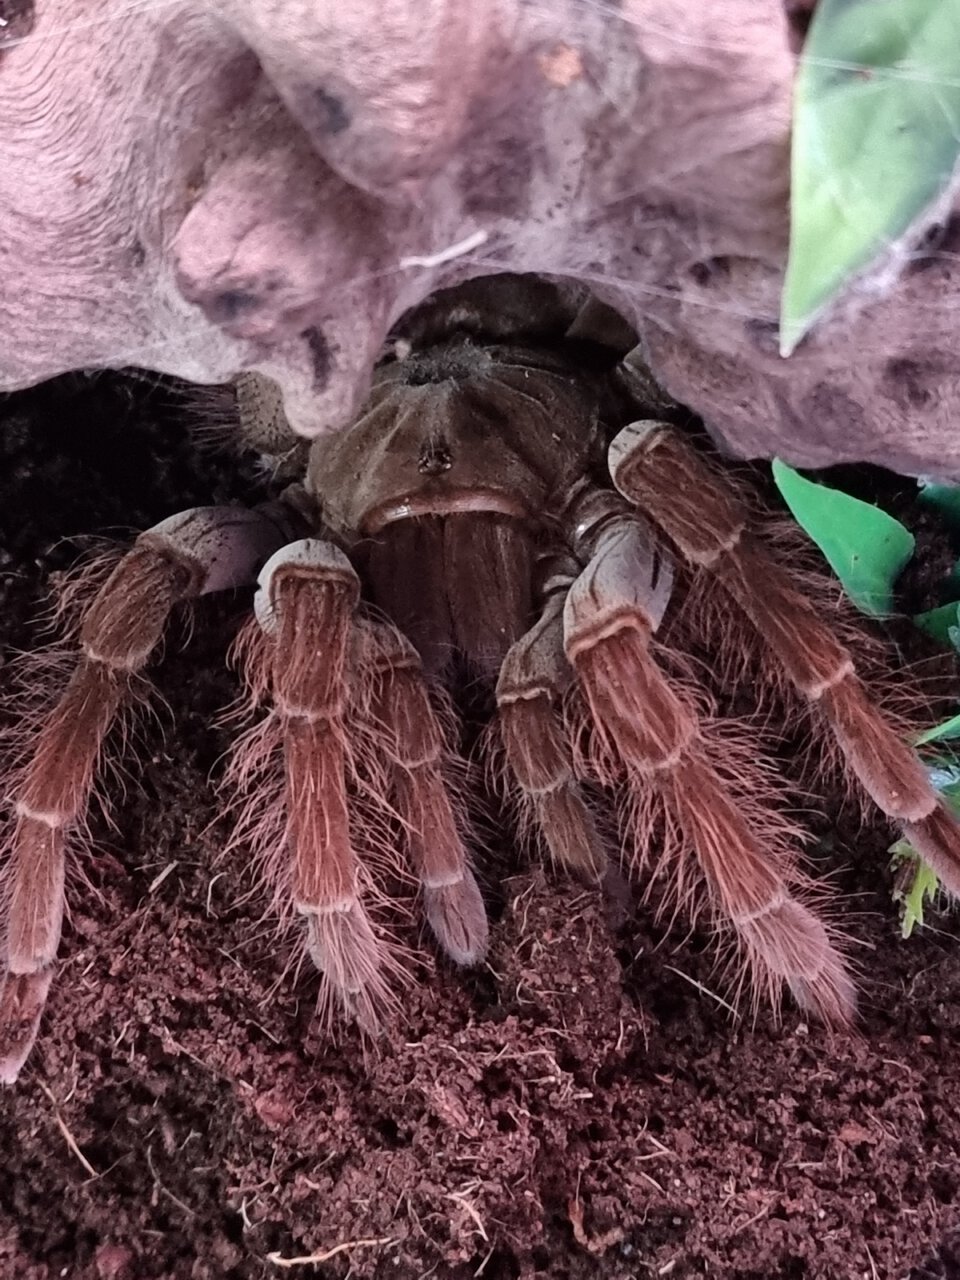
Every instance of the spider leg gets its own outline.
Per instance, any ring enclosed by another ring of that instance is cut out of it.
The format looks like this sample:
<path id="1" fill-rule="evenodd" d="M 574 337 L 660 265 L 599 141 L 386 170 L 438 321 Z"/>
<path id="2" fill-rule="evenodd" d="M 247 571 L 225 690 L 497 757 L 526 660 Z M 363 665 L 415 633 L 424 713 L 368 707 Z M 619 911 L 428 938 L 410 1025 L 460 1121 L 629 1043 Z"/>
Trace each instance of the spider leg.
<path id="1" fill-rule="evenodd" d="M 272 556 L 261 571 L 255 605 L 257 619 L 270 642 L 267 654 L 274 709 L 282 727 L 286 818 L 286 848 L 292 864 L 290 886 L 295 909 L 307 918 L 307 950 L 323 976 L 318 1009 L 329 1020 L 338 1003 L 368 1031 L 376 1031 L 383 1013 L 396 1003 L 388 979 L 400 969 L 382 934 L 375 927 L 361 897 L 358 860 L 352 839 L 346 780 L 349 744 L 345 722 L 348 659 L 360 590 L 359 580 L 347 557 L 335 545 L 315 537 L 289 544 Z"/>
<path id="2" fill-rule="evenodd" d="M 365 621 L 360 624 L 362 684 L 370 691 L 372 717 L 379 724 L 380 749 L 390 762 L 394 802 L 404 826 L 409 853 L 421 881 L 425 915 L 440 946 L 459 965 L 473 965 L 485 956 L 488 943 L 488 923 L 483 901 L 469 861 L 442 771 L 445 744 L 442 726 L 432 706 L 417 649 L 392 626 Z"/>
<path id="3" fill-rule="evenodd" d="M 591 813 L 584 800 L 575 773 L 571 748 L 561 719 L 563 698 L 573 683 L 573 671 L 564 652 L 563 616 L 566 591 L 579 566 L 573 566 L 572 572 L 556 572 L 545 582 L 545 601 L 539 621 L 510 648 L 503 662 L 497 685 L 498 725 L 508 764 L 520 789 L 520 800 L 526 815 L 539 827 L 553 860 L 597 881 L 603 878 L 606 856 Z"/>
<path id="4" fill-rule="evenodd" d="M 618 491 L 645 511 L 664 530 L 688 561 L 713 572 L 773 653 L 794 685 L 817 709 L 865 792 L 883 812 L 895 819 L 951 893 L 960 897 L 960 826 L 939 799 L 917 754 L 900 738 L 871 701 L 856 671 L 851 654 L 820 618 L 813 604 L 796 588 L 788 571 L 768 555 L 748 530 L 748 514 L 699 455 L 679 434 L 659 422 L 641 421 L 626 427 L 611 443 L 609 458 L 610 472 Z"/>
<path id="5" fill-rule="evenodd" d="M 172 608 L 182 600 L 252 581 L 260 562 L 289 537 L 283 509 L 272 505 L 254 511 L 228 507 L 199 508 L 171 517 L 140 536 L 87 608 L 80 625 L 80 657 L 63 693 L 37 732 L 13 799 L 14 818 L 3 877 L 4 946 L 6 974 L 0 996 L 0 1082 L 13 1083 L 34 1041 L 50 983 L 62 927 L 66 853 L 69 835 L 82 825 L 101 761 L 106 734 L 119 713 L 145 696 L 140 673 L 160 639 Z"/>
<path id="6" fill-rule="evenodd" d="M 719 921 L 728 921 L 757 988 L 766 989 L 775 1004 L 782 982 L 787 982 L 799 1004 L 832 1024 L 849 1022 L 855 1006 L 854 990 L 844 962 L 819 917 L 791 892 L 798 881 L 790 848 L 771 819 L 770 828 L 751 821 L 723 781 L 714 762 L 723 752 L 712 749 L 694 706 L 671 687 L 651 651 L 651 640 L 669 601 L 672 578 L 670 567 L 657 549 L 651 529 L 634 515 L 607 515 L 600 517 L 585 539 L 594 555 L 567 595 L 564 611 L 565 648 L 589 707 L 598 742 L 598 772 L 608 780 L 618 766 L 642 806 L 651 789 L 662 809 L 667 828 L 696 856 Z"/>

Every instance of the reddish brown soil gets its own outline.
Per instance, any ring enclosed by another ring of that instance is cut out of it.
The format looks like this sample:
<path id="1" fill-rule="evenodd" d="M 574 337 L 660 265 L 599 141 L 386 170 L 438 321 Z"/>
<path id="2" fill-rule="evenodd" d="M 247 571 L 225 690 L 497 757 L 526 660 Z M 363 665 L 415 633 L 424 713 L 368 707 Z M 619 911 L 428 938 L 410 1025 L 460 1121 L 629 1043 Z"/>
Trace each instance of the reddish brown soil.
<path id="1" fill-rule="evenodd" d="M 960 965 L 956 918 L 934 915 L 931 929 L 903 944 L 889 896 L 885 826 L 853 831 L 828 812 L 814 814 L 821 861 L 846 895 L 864 974 L 862 1022 L 856 1034 L 831 1037 L 788 1010 L 781 1025 L 735 1021 L 709 992 L 719 988 L 702 938 L 664 940 L 651 923 L 560 879 L 494 859 L 485 879 L 495 918 L 489 968 L 467 978 L 425 958 L 406 1000 L 406 1019 L 371 1053 L 347 1030 L 334 1045 L 311 1029 L 314 976 L 283 977 L 285 959 L 244 894 L 244 867 L 217 861 L 225 832 L 209 777 L 228 740 L 210 721 L 236 690 L 222 658 L 244 600 L 205 606 L 188 650 L 172 642 L 157 677 L 173 714 L 146 732 L 142 777 L 115 806 L 115 831 L 100 823 L 92 889 L 74 891 L 62 962 L 38 1048 L 19 1084 L 0 1095 L 0 1276 L 18 1280 L 250 1280 L 287 1274 L 278 1261 L 316 1254 L 329 1260 L 289 1270 L 300 1276 L 550 1278 L 715 1277 L 730 1280 L 960 1277 L 960 1246 L 945 1235 L 958 1218 Z M 193 502 L 248 496 L 256 485 L 228 459 L 192 449 L 164 394 L 102 378 L 47 387 L 0 404 L 0 614 L 4 647 L 36 644 L 35 615 L 43 578 L 76 556 L 62 536 L 144 525 Z"/>

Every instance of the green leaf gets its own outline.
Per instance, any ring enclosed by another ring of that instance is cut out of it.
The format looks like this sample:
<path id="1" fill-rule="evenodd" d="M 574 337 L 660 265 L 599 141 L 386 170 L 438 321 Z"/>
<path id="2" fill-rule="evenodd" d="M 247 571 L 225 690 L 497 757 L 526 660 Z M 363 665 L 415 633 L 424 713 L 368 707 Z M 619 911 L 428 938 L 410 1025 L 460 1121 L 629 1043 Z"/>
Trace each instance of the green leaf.
<path id="1" fill-rule="evenodd" d="M 938 878 L 928 865 L 920 858 L 906 840 L 900 840 L 889 849 L 895 870 L 894 899 L 900 904 L 901 920 L 901 937 L 909 940 L 915 926 L 923 927 L 925 903 L 934 899 L 939 888 Z"/>
<path id="2" fill-rule="evenodd" d="M 914 745 L 918 747 L 941 741 L 952 740 L 960 737 L 960 713 L 921 733 L 914 741 Z"/>
<path id="3" fill-rule="evenodd" d="M 819 0 L 808 34 L 795 83 L 792 146 L 791 222 L 789 258 L 781 305 L 781 353 L 788 356 L 822 311 L 850 281 L 911 228 L 949 186 L 960 147 L 960 0 Z"/>
<path id="4" fill-rule="evenodd" d="M 960 602 L 955 601 L 926 612 L 914 615 L 913 622 L 920 629 L 947 648 L 953 647 L 960 650 L 960 629 Z"/>
<path id="5" fill-rule="evenodd" d="M 893 613 L 893 587 L 897 577 L 913 553 L 914 537 L 897 520 L 880 509 L 842 492 L 806 479 L 777 458 L 772 464 L 774 479 L 794 517 L 822 551 L 853 603 L 863 612 L 876 616 Z"/>
<path id="6" fill-rule="evenodd" d="M 918 497 L 922 503 L 935 509 L 948 525 L 955 529 L 960 528 L 960 486 L 931 483 L 922 483 L 919 490 Z"/>
<path id="7" fill-rule="evenodd" d="M 901 936 L 908 940 L 916 925 L 924 926 L 924 903 L 933 900 L 939 887 L 938 877 L 906 839 L 902 839 L 890 847 L 891 865 L 895 873 L 893 897 L 901 906 Z M 927 770 L 931 781 L 954 814 L 960 817 L 960 767 L 956 761 L 948 759 Z"/>

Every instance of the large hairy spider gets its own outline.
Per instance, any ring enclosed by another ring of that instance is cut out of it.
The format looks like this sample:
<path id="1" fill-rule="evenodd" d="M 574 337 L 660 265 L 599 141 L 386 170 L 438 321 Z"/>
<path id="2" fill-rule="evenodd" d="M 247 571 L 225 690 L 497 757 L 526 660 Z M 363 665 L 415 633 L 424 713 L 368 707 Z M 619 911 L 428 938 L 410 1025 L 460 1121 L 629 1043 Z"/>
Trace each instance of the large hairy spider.
<path id="1" fill-rule="evenodd" d="M 0 999 L 0 1080 L 14 1081 L 35 1038 L 60 941 L 67 848 L 81 833 L 111 723 L 143 694 L 142 672 L 180 601 L 255 582 L 254 615 L 239 643 L 252 701 L 269 710 L 241 739 L 229 777 L 251 787 L 238 828 L 252 838 L 280 896 L 303 917 L 309 954 L 322 974 L 321 999 L 373 1027 L 393 1000 L 394 944 L 370 907 L 378 899 L 377 856 L 389 842 L 403 846 L 421 887 L 422 909 L 441 950 L 461 966 L 477 963 L 487 948 L 488 920 L 473 869 L 445 682 L 465 669 L 495 689 L 497 716 L 482 745 L 500 760 L 524 819 L 559 865 L 600 881 L 613 843 L 641 884 L 659 879 L 673 908 L 703 905 L 753 989 L 776 1003 L 785 984 L 801 1006 L 834 1025 L 852 1018 L 856 993 L 835 936 L 814 906 L 796 854 L 798 832 L 779 811 L 776 781 L 757 747 L 719 723 L 686 641 L 722 616 L 724 672 L 788 715 L 806 714 L 869 798 L 898 823 L 951 892 L 960 893 L 960 830 L 938 799 L 918 758 L 870 701 L 851 657 L 776 552 L 754 533 L 745 500 L 683 431 L 648 417 L 618 347 L 598 341 L 589 306 L 571 320 L 568 294 L 532 280 L 502 279 L 443 294 L 403 327 L 356 422 L 310 446 L 303 481 L 259 508 L 201 508 L 176 515 L 140 536 L 87 606 L 78 627 L 79 656 L 58 701 L 40 716 L 16 778 L 6 859 L 5 982 Z M 620 837 L 606 840 L 607 809 L 615 812 Z"/>

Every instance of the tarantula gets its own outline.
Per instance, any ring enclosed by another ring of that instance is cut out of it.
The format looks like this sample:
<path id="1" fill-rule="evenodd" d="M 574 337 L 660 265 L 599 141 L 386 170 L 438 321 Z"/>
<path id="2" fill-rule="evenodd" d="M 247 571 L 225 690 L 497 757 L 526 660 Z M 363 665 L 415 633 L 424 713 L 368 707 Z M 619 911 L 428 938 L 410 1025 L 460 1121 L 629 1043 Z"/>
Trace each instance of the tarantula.
<path id="1" fill-rule="evenodd" d="M 0 999 L 0 1079 L 14 1081 L 34 1041 L 55 964 L 64 907 L 65 858 L 83 824 L 111 722 L 142 695 L 142 672 L 178 602 L 255 582 L 254 615 L 239 643 L 253 700 L 269 704 L 265 721 L 243 737 L 231 776 L 238 781 L 273 778 L 252 794 L 241 827 L 259 830 L 278 890 L 304 919 L 308 952 L 321 972 L 323 996 L 373 1027 L 391 1000 L 392 943 L 368 908 L 378 892 L 368 856 L 386 821 L 420 881 L 423 913 L 441 950 L 460 965 L 476 964 L 487 948 L 488 923 L 469 852 L 470 835 L 457 791 L 444 683 L 461 664 L 495 688 L 496 716 L 485 746 L 496 744 L 523 814 L 557 863 L 599 882 L 607 863 L 603 801 L 616 801 L 626 865 L 649 882 L 659 876 L 674 907 L 702 901 L 756 989 L 776 1002 L 784 985 L 801 1006 L 834 1025 L 853 1017 L 856 992 L 835 934 L 814 906 L 795 851 L 797 831 L 778 812 L 767 764 L 716 723 L 713 707 L 672 647 L 654 639 L 666 616 L 695 626 L 713 610 L 740 621 L 735 646 L 756 661 L 752 672 L 797 700 L 871 800 L 898 823 L 952 893 L 960 892 L 960 830 L 933 792 L 921 763 L 869 699 L 850 654 L 780 560 L 754 532 L 745 500 L 683 431 L 644 416 L 622 356 L 629 342 L 600 343 L 582 311 L 572 322 L 568 296 L 551 285 L 508 278 L 442 294 L 402 328 L 355 423 L 310 445 L 304 480 L 258 509 L 202 508 L 175 515 L 139 537 L 82 614 L 77 662 L 57 703 L 43 716 L 17 776 L 5 870 L 5 982 Z"/>

